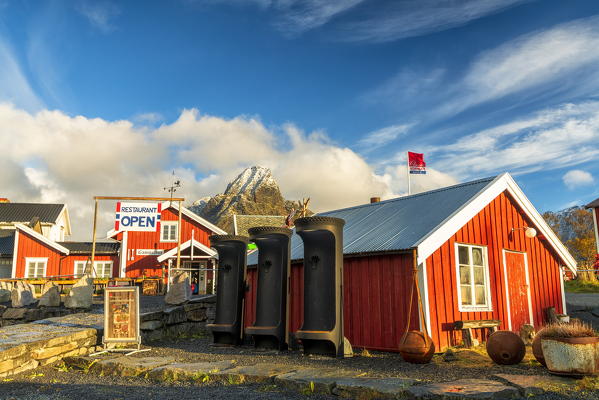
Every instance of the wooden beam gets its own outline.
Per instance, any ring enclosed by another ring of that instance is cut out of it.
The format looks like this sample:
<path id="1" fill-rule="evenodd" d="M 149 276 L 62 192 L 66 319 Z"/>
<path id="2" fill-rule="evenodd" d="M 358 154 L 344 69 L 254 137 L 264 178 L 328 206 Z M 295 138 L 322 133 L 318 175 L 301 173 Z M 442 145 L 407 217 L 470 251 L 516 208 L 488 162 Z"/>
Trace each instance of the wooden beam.
<path id="1" fill-rule="evenodd" d="M 466 329 L 487 328 L 492 328 L 497 327 L 501 324 L 501 320 L 474 320 L 470 321 L 454 321 L 454 329 Z"/>
<path id="2" fill-rule="evenodd" d="M 181 202 L 185 200 L 184 198 L 157 197 L 122 196 L 94 196 L 94 199 L 99 200 L 125 200 L 148 201 L 176 201 Z"/>

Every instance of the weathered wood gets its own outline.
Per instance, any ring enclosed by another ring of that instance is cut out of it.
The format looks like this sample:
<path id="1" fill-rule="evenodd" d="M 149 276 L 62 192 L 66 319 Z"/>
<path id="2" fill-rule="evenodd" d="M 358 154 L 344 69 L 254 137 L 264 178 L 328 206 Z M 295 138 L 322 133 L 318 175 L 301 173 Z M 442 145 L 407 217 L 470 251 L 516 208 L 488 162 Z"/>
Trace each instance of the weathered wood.
<path id="1" fill-rule="evenodd" d="M 486 328 L 497 328 L 501 324 L 501 320 L 473 320 L 469 321 L 454 321 L 454 328 L 463 330 L 467 329 Z"/>

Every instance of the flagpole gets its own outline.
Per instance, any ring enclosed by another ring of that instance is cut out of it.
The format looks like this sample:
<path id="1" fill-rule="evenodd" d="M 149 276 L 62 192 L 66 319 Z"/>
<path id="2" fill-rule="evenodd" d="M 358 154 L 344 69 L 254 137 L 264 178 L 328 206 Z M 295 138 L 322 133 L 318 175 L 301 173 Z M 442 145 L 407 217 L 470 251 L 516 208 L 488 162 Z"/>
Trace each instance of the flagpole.
<path id="1" fill-rule="evenodd" d="M 407 155 L 406 162 L 407 181 L 408 189 L 408 195 L 411 195 L 411 187 L 410 176 L 409 157 L 409 152 L 406 152 L 406 157 Z"/>

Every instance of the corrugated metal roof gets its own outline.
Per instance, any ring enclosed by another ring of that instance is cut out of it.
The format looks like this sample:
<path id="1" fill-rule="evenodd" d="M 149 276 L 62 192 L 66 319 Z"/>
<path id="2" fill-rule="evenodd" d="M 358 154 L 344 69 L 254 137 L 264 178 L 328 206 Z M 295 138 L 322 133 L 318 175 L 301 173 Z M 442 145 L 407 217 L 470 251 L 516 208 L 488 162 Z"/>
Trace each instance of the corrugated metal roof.
<path id="1" fill-rule="evenodd" d="M 67 248 L 71 254 L 91 254 L 92 248 L 92 242 L 58 242 L 58 244 L 62 246 Z M 112 242 L 96 242 L 96 254 L 117 254 L 120 247 L 120 243 L 116 241 Z"/>
<path id="2" fill-rule="evenodd" d="M 2 257 L 9 256 L 13 256 L 15 230 L 0 230 L 0 256 Z"/>
<path id="3" fill-rule="evenodd" d="M 493 181 L 496 177 L 491 177 L 457 185 L 374 203 L 320 213 L 316 215 L 330 216 L 344 219 L 346 223 L 344 227 L 344 254 L 372 253 L 405 250 L 414 248 L 418 242 Z M 291 246 L 291 260 L 303 259 L 303 242 L 297 234 L 293 234 Z M 248 255 L 248 265 L 253 265 L 257 263 L 257 252 Z"/>
<path id="4" fill-rule="evenodd" d="M 0 222 L 6 222 L 10 223 L 17 222 L 26 224 L 30 222 L 34 217 L 38 217 L 42 223 L 55 223 L 65 205 L 63 204 L 26 203 L 0 203 Z"/>

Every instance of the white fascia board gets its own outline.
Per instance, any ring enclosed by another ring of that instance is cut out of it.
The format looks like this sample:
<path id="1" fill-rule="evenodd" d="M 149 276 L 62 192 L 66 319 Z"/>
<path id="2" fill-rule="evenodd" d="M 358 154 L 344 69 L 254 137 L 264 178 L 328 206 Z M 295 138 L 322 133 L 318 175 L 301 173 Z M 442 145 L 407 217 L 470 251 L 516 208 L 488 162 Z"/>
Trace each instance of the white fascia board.
<path id="1" fill-rule="evenodd" d="M 182 214 L 197 222 L 205 227 L 209 229 L 216 234 L 225 235 L 227 234 L 227 232 L 203 218 L 194 213 L 185 207 L 182 206 Z M 178 203 L 174 202 L 167 201 L 162 203 L 162 208 L 163 210 L 167 208 L 172 208 L 178 211 Z"/>
<path id="2" fill-rule="evenodd" d="M 569 252 L 521 190 L 509 173 L 503 173 L 497 177 L 471 199 L 414 245 L 418 248 L 418 264 L 422 263 L 444 243 L 493 200 L 503 192 L 507 190 L 535 226 L 544 236 L 569 269 L 576 275 L 576 262 Z"/>
<path id="3" fill-rule="evenodd" d="M 60 219 L 60 216 L 64 214 L 65 223 L 66 225 L 65 235 L 69 235 L 69 237 L 72 233 L 71 228 L 70 218 L 67 206 L 68 205 L 64 204 L 63 208 L 56 222 Z"/>
<path id="4" fill-rule="evenodd" d="M 36 239 L 41 241 L 51 247 L 67 255 L 70 253 L 68 249 L 38 233 L 32 229 L 22 224 L 17 224 L 16 226 L 17 230 L 20 230 L 35 238 Z"/>
<path id="5" fill-rule="evenodd" d="M 504 179 L 505 173 L 497 177 L 451 215 L 415 244 L 418 250 L 418 258 L 417 263 L 421 264 L 452 236 L 494 199 L 508 187 Z"/>
<path id="6" fill-rule="evenodd" d="M 12 269 L 11 276 L 13 279 L 16 278 L 16 270 L 17 266 L 18 256 L 17 251 L 18 253 L 18 246 L 19 232 L 16 228 L 15 231 L 15 237 L 13 247 L 13 256 Z"/>
<path id="7" fill-rule="evenodd" d="M 595 237 L 596 245 L 596 253 L 599 254 L 599 230 L 597 216 L 597 208 L 592 208 L 592 212 L 594 228 Z"/>
<path id="8" fill-rule="evenodd" d="M 194 246 L 209 255 L 209 257 L 214 257 L 218 254 L 216 251 L 195 240 L 191 239 L 180 245 L 180 250 L 182 251 L 188 248 L 192 245 L 192 240 Z M 172 257 L 176 257 L 177 251 L 177 246 L 168 251 L 164 253 L 157 258 L 158 262 L 162 262 Z"/>

